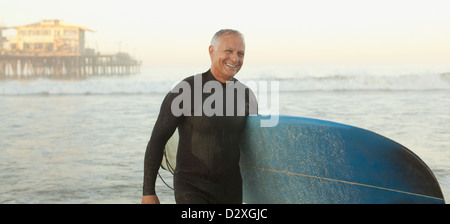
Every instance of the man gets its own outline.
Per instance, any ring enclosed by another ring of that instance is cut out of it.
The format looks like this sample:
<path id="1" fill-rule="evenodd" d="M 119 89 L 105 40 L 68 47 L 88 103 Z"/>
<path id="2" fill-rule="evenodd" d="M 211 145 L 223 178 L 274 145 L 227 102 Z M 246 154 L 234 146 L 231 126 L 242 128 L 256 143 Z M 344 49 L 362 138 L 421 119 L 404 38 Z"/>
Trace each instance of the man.
<path id="1" fill-rule="evenodd" d="M 177 164 L 174 175 L 175 199 L 177 203 L 242 203 L 242 181 L 239 166 L 239 142 L 241 133 L 248 115 L 256 113 L 256 100 L 252 92 L 234 77 L 242 67 L 245 54 L 245 45 L 243 36 L 239 31 L 227 29 L 219 31 L 215 34 L 209 47 L 209 52 L 211 60 L 211 69 L 204 73 L 187 78 L 181 82 L 190 86 L 191 90 L 185 88 L 174 90 L 167 94 L 162 104 L 161 109 L 146 150 L 144 166 L 144 179 L 142 203 L 160 203 L 155 191 L 155 183 L 158 170 L 160 166 L 165 144 L 178 127 L 180 137 L 177 155 Z M 175 110 L 182 107 L 183 114 Z M 239 94 L 243 88 L 246 94 Z M 206 90 L 206 86 L 215 86 Z"/>

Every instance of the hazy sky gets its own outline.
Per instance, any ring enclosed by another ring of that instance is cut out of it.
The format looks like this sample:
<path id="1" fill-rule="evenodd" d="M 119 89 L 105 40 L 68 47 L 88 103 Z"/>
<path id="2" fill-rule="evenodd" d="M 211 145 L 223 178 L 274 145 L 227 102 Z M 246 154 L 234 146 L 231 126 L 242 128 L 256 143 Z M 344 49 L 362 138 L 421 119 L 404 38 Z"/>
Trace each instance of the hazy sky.
<path id="1" fill-rule="evenodd" d="M 450 0 L 358 0 L 256 1 L 234 0 L 223 1 L 205 0 L 164 1 L 134 0 L 2 0 L 0 4 L 0 26 L 18 26 L 37 22 L 42 19 L 61 19 L 69 23 L 85 26 L 95 31 L 86 34 L 87 46 L 98 49 L 103 52 L 127 51 L 144 61 L 144 65 L 209 65 L 208 46 L 212 35 L 221 28 L 232 28 L 240 30 L 246 36 L 246 64 L 255 65 L 343 64 L 450 64 Z"/>

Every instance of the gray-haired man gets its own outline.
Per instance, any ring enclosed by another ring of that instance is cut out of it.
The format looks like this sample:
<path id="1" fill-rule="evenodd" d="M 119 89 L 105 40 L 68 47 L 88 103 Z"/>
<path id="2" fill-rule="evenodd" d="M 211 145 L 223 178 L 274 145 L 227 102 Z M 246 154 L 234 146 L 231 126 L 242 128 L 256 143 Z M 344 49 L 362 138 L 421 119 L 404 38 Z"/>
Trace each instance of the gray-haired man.
<path id="1" fill-rule="evenodd" d="M 226 29 L 220 31 L 215 34 L 209 47 L 209 52 L 211 60 L 211 68 L 205 73 L 186 78 L 165 97 L 146 150 L 144 169 L 144 179 L 142 203 L 160 203 L 155 191 L 155 183 L 158 170 L 160 166 L 165 144 L 178 127 L 180 137 L 177 155 L 177 164 L 174 176 L 175 198 L 177 203 L 242 203 L 242 182 L 239 165 L 240 150 L 239 145 L 240 137 L 248 115 L 256 113 L 256 99 L 251 90 L 234 78 L 241 68 L 243 64 L 245 53 L 245 45 L 243 35 L 235 30 Z M 180 111 L 173 110 L 179 107 Z M 191 89 L 182 88 L 187 86 Z"/>

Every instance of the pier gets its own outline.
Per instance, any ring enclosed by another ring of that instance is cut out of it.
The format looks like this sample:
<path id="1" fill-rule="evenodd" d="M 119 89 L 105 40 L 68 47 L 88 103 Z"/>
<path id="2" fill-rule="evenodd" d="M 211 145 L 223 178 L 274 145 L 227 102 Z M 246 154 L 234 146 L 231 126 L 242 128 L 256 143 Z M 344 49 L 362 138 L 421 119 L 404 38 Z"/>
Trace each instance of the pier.
<path id="1" fill-rule="evenodd" d="M 91 76 L 106 75 L 121 75 L 136 74 L 140 72 L 140 62 L 132 58 L 127 54 L 123 53 L 119 53 L 114 55 L 86 55 L 76 54 L 72 55 L 68 54 L 50 55 L 38 55 L 16 54 L 18 55 L 4 54 L 0 54 L 0 79 L 30 79 L 39 78 L 62 79 L 80 79 L 87 78 Z"/>
<path id="2" fill-rule="evenodd" d="M 126 53 L 121 52 L 113 54 L 101 54 L 93 49 L 85 48 L 85 38 L 84 37 L 85 31 L 92 31 L 85 27 L 65 23 L 61 20 L 41 20 L 40 22 L 23 26 L 13 27 L 16 31 L 16 38 L 8 41 L 3 36 L 1 31 L 10 28 L 0 27 L 0 75 L 0 79 L 33 79 L 38 78 L 61 79 L 81 79 L 93 76 L 106 75 L 126 75 L 139 73 L 141 62 Z M 4 46 L 8 44 L 8 48 Z"/>

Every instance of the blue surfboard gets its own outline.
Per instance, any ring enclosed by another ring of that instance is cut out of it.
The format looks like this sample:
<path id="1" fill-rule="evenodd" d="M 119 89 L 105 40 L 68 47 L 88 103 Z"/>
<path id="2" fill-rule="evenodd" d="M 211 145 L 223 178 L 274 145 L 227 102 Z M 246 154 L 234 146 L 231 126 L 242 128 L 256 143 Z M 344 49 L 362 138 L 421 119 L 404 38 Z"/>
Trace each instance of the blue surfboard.
<path id="1" fill-rule="evenodd" d="M 241 143 L 241 159 L 240 163 L 243 182 L 243 191 L 244 203 L 323 203 L 328 204 L 343 203 L 347 204 L 366 203 L 444 203 L 443 195 L 436 179 L 432 172 L 422 160 L 412 152 L 403 146 L 389 139 L 375 133 L 359 128 L 337 123 L 313 119 L 285 116 L 280 116 L 278 125 L 274 127 L 260 127 L 261 119 L 268 119 L 261 116 L 249 116 L 243 135 Z"/>

